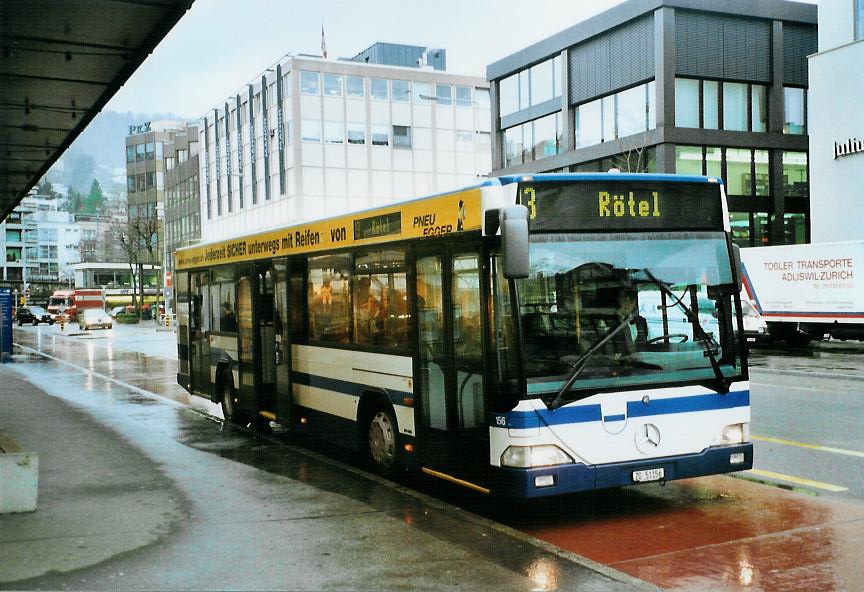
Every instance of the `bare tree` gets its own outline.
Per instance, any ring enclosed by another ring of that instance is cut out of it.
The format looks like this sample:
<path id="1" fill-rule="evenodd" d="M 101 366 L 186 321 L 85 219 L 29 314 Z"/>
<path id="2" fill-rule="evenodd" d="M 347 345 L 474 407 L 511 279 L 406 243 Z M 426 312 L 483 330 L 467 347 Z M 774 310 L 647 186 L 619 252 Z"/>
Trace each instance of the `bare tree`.
<path id="1" fill-rule="evenodd" d="M 132 304 L 140 318 L 144 302 L 145 286 L 145 277 L 144 268 L 145 264 L 154 265 L 158 263 L 158 235 L 159 223 L 156 217 L 143 216 L 126 219 L 118 217 L 113 220 L 112 238 L 123 259 L 128 265 L 130 270 L 132 287 Z"/>
<path id="2" fill-rule="evenodd" d="M 128 225 L 128 235 L 127 239 L 133 250 L 134 248 L 138 272 L 138 279 L 140 299 L 140 304 L 137 308 L 140 319 L 141 309 L 144 303 L 144 266 L 145 262 L 153 266 L 158 263 L 158 233 L 160 225 L 155 213 L 151 216 L 141 216 L 130 219 Z"/>
<path id="3" fill-rule="evenodd" d="M 137 281 L 139 260 L 139 252 L 137 245 L 127 223 L 115 229 L 114 237 L 123 253 L 124 259 L 129 266 L 131 276 L 132 296 L 132 306 L 139 311 Z"/>
<path id="4" fill-rule="evenodd" d="M 642 141 L 638 146 L 626 151 L 611 158 L 614 167 L 622 172 L 635 173 L 642 173 L 649 172 L 649 152 L 645 143 L 647 139 L 647 134 L 643 134 Z"/>

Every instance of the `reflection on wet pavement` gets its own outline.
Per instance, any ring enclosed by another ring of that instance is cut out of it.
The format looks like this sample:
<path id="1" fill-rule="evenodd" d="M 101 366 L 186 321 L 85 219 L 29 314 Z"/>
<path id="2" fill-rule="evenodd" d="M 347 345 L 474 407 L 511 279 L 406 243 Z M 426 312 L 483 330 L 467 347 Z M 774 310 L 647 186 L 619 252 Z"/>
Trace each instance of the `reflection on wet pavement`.
<path id="1" fill-rule="evenodd" d="M 467 570 L 487 570 L 486 561 L 515 574 L 536 590 L 578 589 L 591 590 L 629 590 L 640 585 L 610 571 L 587 570 L 578 562 L 550 551 L 532 540 L 490 523 L 482 522 L 436 500 L 428 499 L 357 469 L 357 459 L 346 452 L 305 440 L 301 449 L 291 434 L 278 427 L 265 434 L 225 425 L 212 416 L 191 411 L 185 406 L 186 392 L 162 379 L 151 381 L 159 398 L 139 391 L 145 374 L 168 375 L 172 360 L 142 359 L 133 353 L 113 351 L 111 360 L 98 358 L 79 343 L 74 346 L 56 343 L 42 343 L 42 351 L 56 359 L 47 359 L 19 347 L 16 356 L 16 371 L 43 390 L 88 409 L 99 420 L 108 423 L 131 421 L 150 432 L 160 432 L 185 445 L 258 469 L 257 480 L 279 484 L 282 477 L 312 486 L 305 495 L 303 489 L 282 490 L 275 489 L 268 499 L 280 512 L 280 521 L 293 519 L 292 508 L 297 508 L 297 519 L 378 515 L 396 518 L 398 522 L 445 544 L 450 562 L 468 562 Z M 452 577 L 453 563 L 441 572 L 442 566 L 417 563 L 417 570 L 434 570 L 427 577 L 443 582 Z M 344 502 L 337 508 L 317 503 L 324 492 L 337 494 Z M 337 545 L 364 544 L 365 534 L 357 541 L 333 541 Z M 29 348 L 24 338 L 15 340 Z M 342 464 L 340 457 L 354 464 Z"/>
<path id="2" fill-rule="evenodd" d="M 510 500 L 494 500 L 419 477 L 404 477 L 402 483 L 566 550 L 668 589 L 717 590 L 855 590 L 864 582 L 864 506 L 802 495 L 740 479 L 718 476 L 658 485 L 632 487 L 519 504 L 517 511 Z M 188 413 L 134 390 L 110 388 L 94 372 L 210 414 L 215 406 L 189 395 L 175 383 L 176 361 L 106 347 L 100 354 L 91 348 L 96 342 L 71 346 L 48 339 L 30 345 L 90 372 L 85 378 L 86 395 L 74 390 L 67 368 L 23 350 L 15 358 L 34 369 L 32 381 L 70 386 L 67 397 L 89 397 L 91 404 L 129 406 L 129 416 L 191 447 L 329 491 L 337 492 L 369 505 L 374 511 L 392 513 L 408 526 L 435 533 L 444 518 L 435 506 L 418 501 L 406 510 L 399 488 L 377 486 L 368 479 L 347 481 L 339 476 L 359 469 L 331 462 L 319 462 L 319 452 L 357 464 L 350 454 L 323 444 L 303 442 L 303 452 L 298 454 L 293 435 L 277 428 L 265 436 L 226 426 L 215 427 L 211 418 Z M 495 559 L 518 567 L 538 590 L 558 590 L 568 564 L 526 545 L 524 556 L 504 555 Z M 495 557 L 494 535 L 484 541 L 460 540 L 458 523 L 451 524 L 455 541 Z M 797 365 L 809 368 L 807 360 Z"/>
<path id="3" fill-rule="evenodd" d="M 515 520 L 502 516 L 495 517 L 540 539 L 668 589 L 793 590 L 852 590 L 864 580 L 864 506 L 828 501 L 728 477 L 718 476 L 677 482 L 664 487 L 656 485 L 605 492 L 541 502 Z"/>
<path id="4" fill-rule="evenodd" d="M 58 334 L 40 326 L 38 331 L 20 331 L 15 334 L 15 341 L 22 346 L 18 354 L 36 355 L 24 348 L 31 348 L 58 359 L 62 363 L 109 377 L 123 386 L 129 386 L 161 396 L 180 404 L 221 418 L 221 411 L 218 407 L 199 397 L 192 396 L 179 385 L 176 379 L 178 364 L 176 358 L 155 356 L 114 346 L 113 336 L 106 332 L 102 334 L 106 339 L 84 341 L 79 337 Z M 157 335 L 158 342 L 149 333 L 136 340 L 144 343 L 148 352 L 160 351 L 164 354 L 176 351 L 173 333 Z M 92 377 L 87 377 L 86 383 L 90 389 L 93 385 Z M 163 343 L 161 347 L 156 348 L 155 343 Z"/>

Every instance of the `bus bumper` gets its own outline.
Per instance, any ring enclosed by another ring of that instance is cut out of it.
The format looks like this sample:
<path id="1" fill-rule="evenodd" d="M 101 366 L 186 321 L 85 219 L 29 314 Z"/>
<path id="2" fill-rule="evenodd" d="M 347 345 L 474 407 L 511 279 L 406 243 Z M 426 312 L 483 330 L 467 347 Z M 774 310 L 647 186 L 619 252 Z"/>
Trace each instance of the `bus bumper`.
<path id="1" fill-rule="evenodd" d="M 660 482 L 752 469 L 753 459 L 753 443 L 745 444 L 711 447 L 700 453 L 694 454 L 591 466 L 580 463 L 528 469 L 502 468 L 497 470 L 493 493 L 500 495 L 521 498 L 534 498 L 599 489 L 620 487 L 638 484 L 634 479 L 634 472 L 663 468 L 663 477 Z M 732 464 L 732 456 L 743 454 L 743 462 Z M 537 485 L 550 482 L 549 476 L 553 477 L 550 485 Z"/>

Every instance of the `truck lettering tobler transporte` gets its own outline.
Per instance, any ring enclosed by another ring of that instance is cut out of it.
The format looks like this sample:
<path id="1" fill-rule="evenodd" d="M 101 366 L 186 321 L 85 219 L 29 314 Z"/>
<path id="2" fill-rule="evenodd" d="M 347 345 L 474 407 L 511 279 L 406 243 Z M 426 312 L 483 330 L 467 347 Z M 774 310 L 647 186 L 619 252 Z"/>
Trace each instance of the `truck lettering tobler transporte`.
<path id="1" fill-rule="evenodd" d="M 715 178 L 624 174 L 545 174 L 528 177 L 501 177 L 453 192 L 218 243 L 198 245 L 177 251 L 179 382 L 192 392 L 221 403 L 227 421 L 244 424 L 276 421 L 293 429 L 359 447 L 382 473 L 409 468 L 489 494 L 532 497 L 743 470 L 752 467 L 748 374 L 742 327 L 737 249 L 731 244 L 723 184 Z"/>

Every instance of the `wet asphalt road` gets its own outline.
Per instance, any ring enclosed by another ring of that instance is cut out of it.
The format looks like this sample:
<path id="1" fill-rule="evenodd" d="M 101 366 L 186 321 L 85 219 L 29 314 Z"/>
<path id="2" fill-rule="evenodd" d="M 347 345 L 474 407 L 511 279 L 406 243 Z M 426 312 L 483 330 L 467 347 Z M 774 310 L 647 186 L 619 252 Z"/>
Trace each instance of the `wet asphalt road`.
<path id="1" fill-rule="evenodd" d="M 827 347 L 797 351 L 755 350 L 752 360 L 753 437 L 756 447 L 756 473 L 737 478 L 716 477 L 573 496 L 532 504 L 518 509 L 427 479 L 404 478 L 402 485 L 533 535 L 539 539 L 670 589 L 851 589 L 864 578 L 864 542 L 858 532 L 864 531 L 864 484 L 860 481 L 864 433 L 863 348 L 831 344 Z M 173 382 L 173 334 L 142 339 L 127 327 L 103 337 L 53 337 L 49 330 L 25 328 L 19 340 L 78 367 L 103 372 L 118 380 L 212 414 L 216 406 L 189 396 Z M 271 458 L 261 466 L 260 443 L 234 446 L 227 452 L 207 440 L 189 439 L 185 444 L 207 450 L 215 448 L 221 455 L 268 470 L 282 463 Z M 340 450 L 303 442 L 304 447 L 355 463 Z M 276 447 L 294 445 L 289 435 L 277 431 L 265 440 Z M 542 562 L 526 568 L 539 581 L 549 577 L 549 568 Z M 118 372 L 118 365 L 125 367 L 147 364 L 140 371 Z M 152 357 L 168 344 L 163 360 Z M 150 351 L 144 358 L 126 348 Z"/>
<path id="2" fill-rule="evenodd" d="M 778 475 L 756 475 L 803 491 L 836 498 L 864 501 L 864 345 L 857 342 L 833 342 L 790 351 L 775 349 L 756 349 L 751 354 L 752 432 L 755 448 L 755 468 L 759 471 L 774 473 Z"/>
<path id="3" fill-rule="evenodd" d="M 139 350 L 152 348 L 158 340 L 171 345 L 173 337 L 135 331 L 57 336 L 47 327 L 17 331 L 15 363 L 1 368 L 0 373 L 15 373 L 45 392 L 30 392 L 8 380 L 0 415 L 22 443 L 36 437 L 51 440 L 43 447 L 48 490 L 35 514 L 0 516 L 0 557 L 18 559 L 0 564 L 0 589 L 172 589 L 419 590 L 442 589 L 533 590 L 647 590 L 653 587 L 393 482 L 384 481 L 332 456 L 322 457 L 311 447 L 299 447 L 285 431 L 264 435 L 225 426 L 203 411 L 188 408 L 170 376 L 171 358 L 142 357 Z M 113 485 L 128 496 L 125 508 L 104 508 L 93 500 L 76 519 L 65 516 L 74 530 L 64 533 L 49 522 L 70 507 L 55 482 L 67 479 L 76 499 L 113 494 L 112 480 L 120 474 L 126 457 L 146 475 L 159 473 L 155 487 L 132 479 Z M 114 439 L 118 461 L 94 479 L 90 472 L 104 455 L 55 440 L 74 432 L 61 429 L 64 411 L 56 406 L 67 406 L 69 424 L 84 422 L 83 438 L 102 429 L 102 446 Z M 137 508 L 141 490 L 152 494 L 148 505 L 164 512 L 149 519 Z M 76 465 L 64 475 L 56 468 L 71 461 Z M 123 542 L 110 554 L 112 536 Z M 50 534 L 33 539 L 30 534 L 40 530 Z M 68 456 L 67 447 L 86 457 Z M 30 552 L 35 548 L 43 549 L 37 558 Z M 96 479 L 101 488 L 86 485 Z"/>

